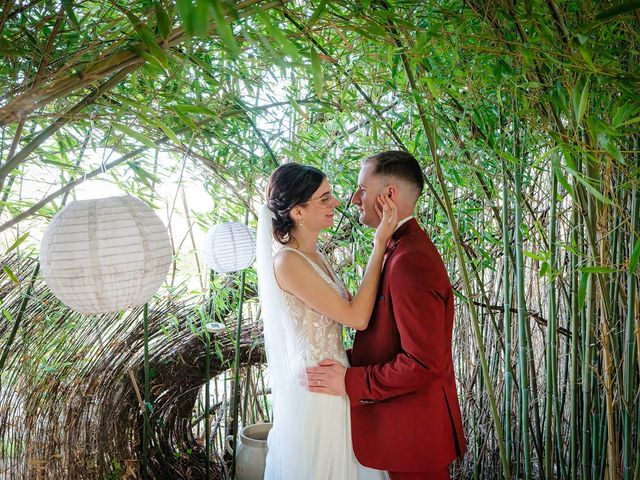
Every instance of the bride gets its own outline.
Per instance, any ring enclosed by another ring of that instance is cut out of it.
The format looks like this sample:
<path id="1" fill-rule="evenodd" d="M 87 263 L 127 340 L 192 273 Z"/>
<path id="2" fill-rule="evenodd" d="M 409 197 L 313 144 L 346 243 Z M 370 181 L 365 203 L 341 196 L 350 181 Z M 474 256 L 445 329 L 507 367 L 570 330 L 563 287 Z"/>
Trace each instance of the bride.
<path id="1" fill-rule="evenodd" d="M 265 480 L 376 480 L 385 478 L 385 472 L 369 469 L 358 464 L 352 449 L 348 398 L 308 392 L 304 367 L 315 365 L 325 358 L 334 358 L 348 366 L 348 359 L 342 343 L 342 324 L 359 330 L 367 328 L 377 292 L 386 244 L 397 226 L 397 209 L 391 200 L 382 196 L 377 199 L 377 210 L 382 220 L 376 232 L 373 250 L 361 286 L 352 299 L 317 247 L 318 232 L 333 225 L 333 213 L 339 202 L 332 194 L 326 176 L 316 168 L 295 163 L 288 163 L 277 168 L 271 175 L 267 191 L 267 203 L 260 211 L 257 238 L 257 265 L 259 294 L 263 312 L 265 345 L 271 380 L 274 423 L 268 438 Z"/>

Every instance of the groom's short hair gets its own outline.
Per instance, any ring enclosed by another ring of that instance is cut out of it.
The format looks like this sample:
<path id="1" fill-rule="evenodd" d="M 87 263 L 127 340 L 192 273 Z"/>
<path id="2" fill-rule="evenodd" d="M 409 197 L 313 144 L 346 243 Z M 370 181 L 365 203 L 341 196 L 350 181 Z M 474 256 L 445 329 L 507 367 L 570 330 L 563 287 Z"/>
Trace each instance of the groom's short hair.
<path id="1" fill-rule="evenodd" d="M 424 186 L 424 176 L 420 165 L 414 156 L 407 152 L 391 150 L 382 152 L 374 155 L 364 160 L 363 164 L 371 162 L 374 166 L 374 173 L 378 175 L 394 177 L 405 181 L 415 186 L 418 191 L 418 196 L 422 193 Z"/>

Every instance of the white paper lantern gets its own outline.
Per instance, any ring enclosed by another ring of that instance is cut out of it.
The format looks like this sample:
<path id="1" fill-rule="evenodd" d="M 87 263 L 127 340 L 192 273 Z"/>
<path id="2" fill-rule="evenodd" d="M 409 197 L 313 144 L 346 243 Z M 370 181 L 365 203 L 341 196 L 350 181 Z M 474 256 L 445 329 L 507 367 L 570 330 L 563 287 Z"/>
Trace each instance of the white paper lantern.
<path id="1" fill-rule="evenodd" d="M 41 242 L 40 259 L 42 272 L 48 286 L 58 299 L 74 310 L 84 314 L 93 314 L 113 312 L 146 303 L 163 283 L 172 260 L 171 244 L 165 226 L 153 210 L 139 199 L 129 196 L 112 197 L 71 202 L 52 219 Z"/>
<path id="2" fill-rule="evenodd" d="M 205 260 L 208 266 L 219 273 L 227 273 L 241 270 L 250 266 L 255 257 L 255 238 L 252 231 L 244 224 L 237 222 L 229 222 L 216 225 L 207 233 L 204 248 Z"/>

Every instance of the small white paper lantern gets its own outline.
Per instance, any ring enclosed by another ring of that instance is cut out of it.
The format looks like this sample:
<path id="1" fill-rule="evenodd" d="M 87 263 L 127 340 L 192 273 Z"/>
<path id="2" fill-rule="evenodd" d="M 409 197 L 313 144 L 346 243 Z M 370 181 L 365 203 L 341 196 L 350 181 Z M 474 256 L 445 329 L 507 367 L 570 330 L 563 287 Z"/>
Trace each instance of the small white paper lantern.
<path id="1" fill-rule="evenodd" d="M 62 209 L 52 220 L 46 231 L 41 243 L 40 258 L 42 273 L 48 286 L 58 299 L 74 310 L 84 314 L 95 314 L 112 312 L 146 303 L 163 283 L 172 260 L 172 254 L 169 236 L 163 223 L 153 210 L 139 199 L 129 196 L 113 197 L 72 202 Z"/>
<path id="2" fill-rule="evenodd" d="M 204 248 L 205 260 L 208 266 L 219 273 L 227 273 L 241 270 L 250 266 L 255 257 L 255 238 L 252 231 L 244 224 L 237 222 L 229 222 L 216 225 L 207 233 Z"/>

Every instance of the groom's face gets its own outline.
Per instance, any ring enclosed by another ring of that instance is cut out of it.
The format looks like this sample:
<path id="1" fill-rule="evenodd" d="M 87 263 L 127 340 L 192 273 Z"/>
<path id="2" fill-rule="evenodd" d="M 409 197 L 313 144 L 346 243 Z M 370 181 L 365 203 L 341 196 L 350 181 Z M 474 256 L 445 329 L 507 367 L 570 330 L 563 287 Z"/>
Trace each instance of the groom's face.
<path id="1" fill-rule="evenodd" d="M 373 162 L 365 162 L 360 170 L 358 180 L 358 186 L 351 202 L 358 207 L 360 223 L 375 228 L 379 225 L 380 219 L 375 209 L 375 202 L 378 195 L 383 192 L 385 186 L 384 179 L 374 173 L 374 166 Z"/>

